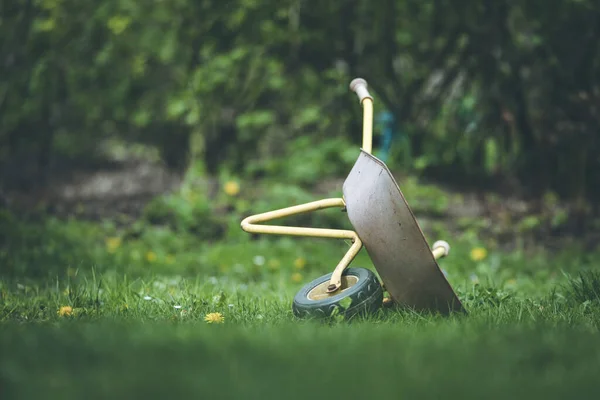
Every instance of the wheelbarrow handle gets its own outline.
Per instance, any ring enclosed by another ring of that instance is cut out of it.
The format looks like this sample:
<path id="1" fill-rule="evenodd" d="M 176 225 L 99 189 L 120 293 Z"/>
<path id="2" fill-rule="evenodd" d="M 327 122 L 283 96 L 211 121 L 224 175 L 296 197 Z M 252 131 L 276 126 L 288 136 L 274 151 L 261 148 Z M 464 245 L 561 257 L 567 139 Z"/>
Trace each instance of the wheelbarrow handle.
<path id="1" fill-rule="evenodd" d="M 366 81 L 364 79 L 360 78 L 355 78 L 357 79 L 352 80 L 350 84 L 350 89 L 356 93 L 358 97 L 361 104 L 365 98 L 373 99 L 368 90 L 368 85 Z"/>
<path id="2" fill-rule="evenodd" d="M 436 260 L 442 257 L 444 257 L 448 255 L 450 250 L 450 246 L 447 242 L 443 240 L 439 240 L 434 243 L 432 247 L 432 252 Z"/>
<path id="3" fill-rule="evenodd" d="M 363 143 L 362 147 L 365 152 L 371 154 L 372 150 L 372 140 L 373 118 L 373 99 L 367 88 L 368 86 L 367 82 L 361 78 L 355 78 L 350 84 L 350 89 L 358 95 L 360 102 L 363 107 Z"/>

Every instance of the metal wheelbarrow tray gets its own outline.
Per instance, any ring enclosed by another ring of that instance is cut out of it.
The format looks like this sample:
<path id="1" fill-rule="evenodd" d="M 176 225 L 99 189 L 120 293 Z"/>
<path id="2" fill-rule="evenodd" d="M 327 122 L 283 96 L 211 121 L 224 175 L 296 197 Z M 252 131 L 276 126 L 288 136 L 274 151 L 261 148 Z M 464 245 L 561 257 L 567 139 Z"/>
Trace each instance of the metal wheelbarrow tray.
<path id="1" fill-rule="evenodd" d="M 343 185 L 343 193 L 349 219 L 367 251 L 388 292 L 394 301 L 420 311 L 427 310 L 437 311 L 444 314 L 454 311 L 462 310 L 462 305 L 440 269 L 420 228 L 397 183 L 385 163 L 363 150 Z"/>

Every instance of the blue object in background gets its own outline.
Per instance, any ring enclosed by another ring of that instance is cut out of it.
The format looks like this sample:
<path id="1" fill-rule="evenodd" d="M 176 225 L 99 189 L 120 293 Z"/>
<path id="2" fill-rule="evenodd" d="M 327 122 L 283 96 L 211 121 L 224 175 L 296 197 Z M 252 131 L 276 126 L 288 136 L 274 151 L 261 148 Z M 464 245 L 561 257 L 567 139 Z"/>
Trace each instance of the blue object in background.
<path id="1" fill-rule="evenodd" d="M 381 125 L 382 135 L 383 136 L 381 146 L 379 150 L 379 157 L 382 161 L 386 162 L 389 156 L 390 151 L 394 135 L 395 119 L 392 113 L 388 111 L 384 111 L 377 115 L 376 122 Z"/>

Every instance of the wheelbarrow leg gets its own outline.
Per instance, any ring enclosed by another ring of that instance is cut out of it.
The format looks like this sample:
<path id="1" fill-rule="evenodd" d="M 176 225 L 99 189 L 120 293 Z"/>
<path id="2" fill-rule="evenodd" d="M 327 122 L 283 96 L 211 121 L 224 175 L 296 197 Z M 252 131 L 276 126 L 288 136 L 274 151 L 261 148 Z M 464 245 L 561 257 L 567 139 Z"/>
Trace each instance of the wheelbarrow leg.
<path id="1" fill-rule="evenodd" d="M 327 291 L 328 293 L 332 293 L 336 291 L 341 288 L 341 278 L 344 270 L 350 263 L 362 248 L 362 243 L 357 234 L 352 240 L 353 244 L 339 263 L 333 271 Z"/>
<path id="2" fill-rule="evenodd" d="M 241 226 L 244 231 L 252 233 L 313 237 L 345 239 L 351 240 L 352 244 L 342 259 L 338 264 L 332 274 L 327 291 L 330 293 L 334 292 L 341 288 L 341 279 L 343 272 L 362 248 L 362 242 L 355 231 L 335 229 L 312 228 L 268 225 L 262 225 L 262 223 L 289 216 L 335 207 L 344 209 L 346 205 L 343 198 L 329 198 L 259 214 L 247 217 L 242 221 Z"/>

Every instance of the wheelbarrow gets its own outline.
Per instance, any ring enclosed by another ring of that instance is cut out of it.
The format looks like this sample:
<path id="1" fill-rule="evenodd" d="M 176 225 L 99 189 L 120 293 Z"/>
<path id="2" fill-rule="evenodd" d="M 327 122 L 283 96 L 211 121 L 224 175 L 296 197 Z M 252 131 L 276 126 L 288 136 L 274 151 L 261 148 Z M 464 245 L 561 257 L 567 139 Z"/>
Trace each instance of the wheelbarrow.
<path id="1" fill-rule="evenodd" d="M 343 198 L 329 198 L 250 216 L 244 219 L 241 224 L 243 230 L 250 233 L 344 239 L 353 243 L 332 272 L 308 283 L 294 297 L 292 308 L 294 314 L 299 317 L 329 316 L 335 313 L 350 316 L 373 312 L 384 306 L 400 306 L 420 312 L 428 311 L 445 315 L 455 312 L 465 312 L 464 308 L 436 261 L 449 254 L 450 245 L 442 240 L 437 241 L 430 247 L 401 190 L 385 163 L 372 155 L 373 99 L 368 90 L 365 79 L 357 78 L 350 83 L 350 89 L 357 94 L 363 109 L 363 130 L 362 147 L 355 163 L 342 186 Z M 297 214 L 313 212 L 327 208 L 339 208 L 346 212 L 354 231 L 348 230 L 270 225 L 263 223 Z M 349 266 L 364 245 L 379 278 L 371 269 Z"/>

